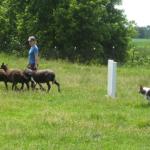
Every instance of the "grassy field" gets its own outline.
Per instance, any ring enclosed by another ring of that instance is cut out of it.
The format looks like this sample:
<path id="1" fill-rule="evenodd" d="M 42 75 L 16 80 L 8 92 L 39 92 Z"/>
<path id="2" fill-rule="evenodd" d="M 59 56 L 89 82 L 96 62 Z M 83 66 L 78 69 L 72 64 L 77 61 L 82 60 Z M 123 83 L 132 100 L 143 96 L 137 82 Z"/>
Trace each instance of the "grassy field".
<path id="1" fill-rule="evenodd" d="M 104 66 L 88 66 L 76 64 L 72 64 L 58 60 L 59 61 L 51 61 L 41 60 L 40 64 L 40 68 L 51 68 L 57 73 L 57 79 L 61 85 L 62 92 L 58 93 L 55 85 L 52 86 L 52 90 L 48 93 L 39 91 L 29 91 L 25 90 L 21 92 L 13 92 L 10 90 L 11 86 L 9 83 L 9 91 L 6 91 L 3 83 L 0 83 L 0 149 L 3 150 L 149 150 L 150 148 L 150 141 L 149 143 L 150 135 L 150 106 L 143 96 L 138 94 L 138 86 L 141 84 L 149 86 L 150 84 L 150 72 L 149 68 L 141 67 L 131 68 L 119 67 L 117 73 L 117 99 L 112 99 L 106 96 L 107 90 L 107 68 Z M 17 58 L 14 56 L 8 56 L 0 53 L 0 58 L 1 62 L 6 62 L 12 68 L 26 68 L 27 60 L 23 58 Z"/>
<path id="2" fill-rule="evenodd" d="M 133 39 L 133 42 L 139 47 L 150 47 L 150 39 Z"/>
<path id="3" fill-rule="evenodd" d="M 133 43 L 135 47 L 135 51 L 136 50 L 140 51 L 141 54 L 148 54 L 149 56 L 150 52 L 150 39 L 133 39 Z"/>

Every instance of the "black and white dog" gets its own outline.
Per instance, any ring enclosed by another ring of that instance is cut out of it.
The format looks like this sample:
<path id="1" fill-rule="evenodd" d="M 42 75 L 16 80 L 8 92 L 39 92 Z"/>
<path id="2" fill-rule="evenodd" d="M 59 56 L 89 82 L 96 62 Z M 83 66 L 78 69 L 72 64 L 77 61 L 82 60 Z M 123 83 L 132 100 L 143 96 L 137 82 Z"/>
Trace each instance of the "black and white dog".
<path id="1" fill-rule="evenodd" d="M 149 87 L 145 87 L 141 86 L 140 87 L 139 93 L 140 93 L 145 96 L 146 99 L 149 100 L 150 100 L 150 88 Z"/>

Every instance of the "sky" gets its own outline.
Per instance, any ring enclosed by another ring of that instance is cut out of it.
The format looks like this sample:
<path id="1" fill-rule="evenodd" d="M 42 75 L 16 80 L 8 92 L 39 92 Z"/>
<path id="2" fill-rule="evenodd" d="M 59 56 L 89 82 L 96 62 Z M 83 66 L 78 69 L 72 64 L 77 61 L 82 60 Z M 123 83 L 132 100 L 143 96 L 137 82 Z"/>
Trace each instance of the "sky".
<path id="1" fill-rule="evenodd" d="M 138 26 L 145 26 L 150 25 L 150 0 L 122 0 L 122 4 L 121 9 L 123 9 L 125 14 L 126 15 L 128 20 L 134 20 Z"/>

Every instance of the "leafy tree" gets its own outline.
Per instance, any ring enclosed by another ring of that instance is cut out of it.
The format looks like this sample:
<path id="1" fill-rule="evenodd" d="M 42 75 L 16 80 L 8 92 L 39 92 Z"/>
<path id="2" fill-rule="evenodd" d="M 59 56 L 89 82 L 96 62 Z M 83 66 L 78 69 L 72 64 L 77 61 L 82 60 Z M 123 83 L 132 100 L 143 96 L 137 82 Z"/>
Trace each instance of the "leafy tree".
<path id="1" fill-rule="evenodd" d="M 58 58 L 67 59 L 73 61 L 77 61 L 89 63 L 91 61 L 95 61 L 101 63 L 106 63 L 108 58 L 113 58 L 117 61 L 125 61 L 127 53 L 128 43 L 131 31 L 133 31 L 133 25 L 127 21 L 122 11 L 115 8 L 115 5 L 122 3 L 120 0 L 54 0 L 46 0 L 42 1 L 38 0 L 19 0 L 21 1 L 13 0 L 2 0 L 1 4 L 0 19 L 0 27 L 5 26 L 2 31 L 0 31 L 0 41 L 6 41 L 7 44 L 4 47 L 0 46 L 1 50 L 5 48 L 15 52 L 22 52 L 19 54 L 23 55 L 27 54 L 27 39 L 29 35 L 34 35 L 39 39 L 40 54 L 47 58 Z"/>

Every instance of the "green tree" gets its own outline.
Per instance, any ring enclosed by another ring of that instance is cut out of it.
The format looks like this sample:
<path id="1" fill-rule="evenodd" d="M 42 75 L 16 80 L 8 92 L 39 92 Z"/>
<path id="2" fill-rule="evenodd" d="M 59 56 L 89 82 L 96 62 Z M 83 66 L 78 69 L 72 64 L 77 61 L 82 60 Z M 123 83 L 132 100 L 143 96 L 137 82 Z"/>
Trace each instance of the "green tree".
<path id="1" fill-rule="evenodd" d="M 6 48 L 19 52 L 24 55 L 27 54 L 27 39 L 29 35 L 34 35 L 39 39 L 40 54 L 48 58 L 58 58 L 67 59 L 73 61 L 77 61 L 89 63 L 91 61 L 95 61 L 101 63 L 106 63 L 108 58 L 113 58 L 117 61 L 125 61 L 127 53 L 128 44 L 131 34 L 134 29 L 132 23 L 129 23 L 121 10 L 116 9 L 115 5 L 122 3 L 120 0 L 54 0 L 42 0 L 44 1 L 36 0 L 19 0 L 21 1 L 13 0 L 4 0 L 1 2 L 0 21 L 0 26 L 6 26 L 0 33 L 0 40 L 4 40 L 7 41 Z"/>

